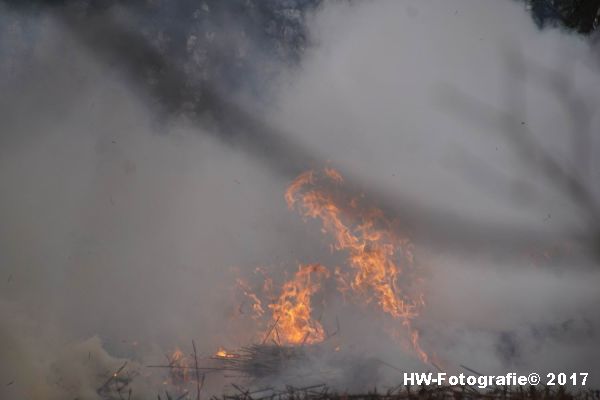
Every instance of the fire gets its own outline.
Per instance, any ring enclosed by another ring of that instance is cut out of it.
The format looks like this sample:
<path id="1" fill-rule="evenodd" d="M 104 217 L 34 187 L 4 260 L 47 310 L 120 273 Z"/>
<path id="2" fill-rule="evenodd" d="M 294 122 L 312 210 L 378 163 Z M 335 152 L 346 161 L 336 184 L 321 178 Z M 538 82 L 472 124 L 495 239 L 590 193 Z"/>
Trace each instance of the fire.
<path id="1" fill-rule="evenodd" d="M 244 281 L 240 279 L 237 279 L 237 284 L 240 289 L 245 296 L 251 301 L 252 305 L 251 305 L 253 313 L 252 314 L 254 319 L 259 319 L 264 315 L 264 311 L 261 300 L 259 298 L 250 288 L 248 284 Z M 267 284 L 268 280 L 265 280 L 265 289 Z"/>
<path id="2" fill-rule="evenodd" d="M 170 369 L 169 377 L 171 385 L 180 386 L 185 384 L 190 380 L 189 373 L 189 368 L 190 364 L 188 359 L 185 355 L 180 349 L 176 349 L 171 355 L 167 357 L 169 362 Z"/>
<path id="3" fill-rule="evenodd" d="M 286 282 L 283 286 L 279 298 L 273 303 L 268 306 L 272 311 L 273 326 L 268 335 L 275 334 L 281 344 L 309 344 L 322 341 L 325 337 L 324 330 L 320 322 L 312 319 L 311 296 L 319 290 L 321 279 L 329 277 L 329 271 L 321 265 L 317 264 L 309 265 L 300 265 L 293 280 Z"/>
<path id="4" fill-rule="evenodd" d="M 233 358 L 236 356 L 233 354 L 231 354 L 227 352 L 227 350 L 221 347 L 219 347 L 219 348 L 215 354 L 215 357 L 220 358 Z"/>
<path id="5" fill-rule="evenodd" d="M 324 330 L 320 322 L 313 319 L 312 314 L 312 296 L 320 289 L 322 280 L 329 277 L 329 272 L 324 266 L 317 264 L 309 265 L 299 265 L 298 270 L 292 279 L 284 283 L 277 294 L 273 288 L 273 279 L 268 276 L 265 270 L 257 268 L 254 272 L 262 275 L 264 282 L 259 292 L 254 292 L 246 281 L 237 278 L 237 287 L 246 299 L 243 304 L 251 303 L 251 313 L 250 317 L 262 326 L 262 332 L 255 338 L 263 341 L 270 340 L 282 345 L 294 345 L 318 343 L 325 338 Z M 223 357 L 227 355 L 226 351 L 220 348 L 216 355 Z M 264 302 L 270 313 L 266 313 L 263 307 Z"/>
<path id="6" fill-rule="evenodd" d="M 291 208 L 291 205 L 294 204 L 294 195 L 304 186 L 308 184 L 313 184 L 313 175 L 314 175 L 313 171 L 307 171 L 298 176 L 294 181 L 287 190 L 285 194 L 285 199 L 289 207 Z"/>
<path id="7" fill-rule="evenodd" d="M 421 347 L 419 333 L 413 324 L 424 304 L 423 296 L 418 286 L 420 279 L 414 266 L 414 247 L 410 240 L 397 234 L 398 230 L 385 217 L 381 209 L 364 207 L 362 198 L 348 196 L 342 187 L 344 180 L 340 173 L 328 167 L 321 172 L 309 171 L 300 174 L 290 185 L 284 195 L 288 208 L 298 210 L 303 217 L 321 220 L 322 232 L 333 237 L 331 248 L 344 256 L 345 262 L 333 269 L 333 274 L 342 295 L 374 306 L 399 324 L 395 324 L 390 334 L 412 349 L 425 363 L 429 357 Z M 246 282 L 238 279 L 238 286 L 252 305 L 252 318 L 263 324 L 261 341 L 271 340 L 278 344 L 287 345 L 314 344 L 326 339 L 325 331 L 319 320 L 314 320 L 311 301 L 313 296 L 321 287 L 324 280 L 331 277 L 329 270 L 321 264 L 301 264 L 293 278 L 283 284 L 279 293 L 275 294 L 272 279 L 259 267 L 254 271 L 263 275 L 262 295 L 255 294 Z M 220 349 L 216 356 L 227 357 L 227 351 Z"/>
<path id="8" fill-rule="evenodd" d="M 404 326 L 408 328 L 412 345 L 421 359 L 427 361 L 427 356 L 419 344 L 419 333 L 412 328 L 411 322 L 419 313 L 419 309 L 423 304 L 422 294 L 411 295 L 408 290 L 403 290 L 398 283 L 402 280 L 409 281 L 414 260 L 412 243 L 406 238 L 398 237 L 391 228 L 391 224 L 385 219 L 382 211 L 375 208 L 365 209 L 360 207 L 357 198 L 348 199 L 333 190 L 322 189 L 333 184 L 339 185 L 344 180 L 337 171 L 326 168 L 322 174 L 309 171 L 302 174 L 291 184 L 285 194 L 285 199 L 290 209 L 297 209 L 304 217 L 321 219 L 323 232 L 334 236 L 334 250 L 345 252 L 347 263 L 351 270 L 350 275 L 338 268 L 335 273 L 341 290 L 345 295 L 350 290 L 369 303 L 376 303 L 380 309 L 395 319 L 400 319 Z M 349 214 L 354 218 L 344 218 Z"/>
<path id="9" fill-rule="evenodd" d="M 332 168 L 328 167 L 324 168 L 324 174 L 331 179 L 334 183 L 338 184 L 342 184 L 343 182 L 343 178 L 339 172 Z"/>

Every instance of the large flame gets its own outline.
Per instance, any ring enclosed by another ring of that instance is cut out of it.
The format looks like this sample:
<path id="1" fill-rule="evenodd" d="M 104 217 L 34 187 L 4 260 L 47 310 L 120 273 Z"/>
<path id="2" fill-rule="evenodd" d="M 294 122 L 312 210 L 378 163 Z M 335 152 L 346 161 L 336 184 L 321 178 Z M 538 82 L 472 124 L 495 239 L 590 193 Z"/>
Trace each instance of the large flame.
<path id="1" fill-rule="evenodd" d="M 285 193 L 285 199 L 290 209 L 296 209 L 306 218 L 313 218 L 321 221 L 323 232 L 333 237 L 332 250 L 341 252 L 346 260 L 343 266 L 335 268 L 334 273 L 340 293 L 366 304 L 372 304 L 396 321 L 400 321 L 390 333 L 415 351 L 425 363 L 429 358 L 421 348 L 419 334 L 413 323 L 424 303 L 423 296 L 418 287 L 420 279 L 414 266 L 413 245 L 410 240 L 397 234 L 398 230 L 386 218 L 380 209 L 362 206 L 363 200 L 357 197 L 351 198 L 340 188 L 344 181 L 340 173 L 331 168 L 325 168 L 322 172 L 308 171 L 301 174 L 291 183 Z M 262 334 L 265 340 L 269 339 L 279 344 L 293 345 L 317 343 L 326 339 L 322 324 L 312 316 L 311 299 L 321 286 L 322 280 L 330 276 L 329 271 L 321 264 L 300 265 L 293 279 L 284 283 L 279 294 L 274 294 L 272 281 L 262 269 L 255 269 L 265 277 L 261 296 L 254 293 L 244 281 L 238 279 L 238 286 L 252 305 L 253 318 L 258 321 L 265 321 L 266 313 L 262 303 L 267 304 L 271 314 Z M 270 300 L 260 302 L 267 295 Z"/>
<path id="2" fill-rule="evenodd" d="M 316 264 L 300 265 L 293 279 L 283 285 L 279 298 L 268 307 L 272 310 L 273 325 L 267 335 L 275 334 L 278 342 L 282 344 L 300 344 L 321 342 L 325 337 L 324 330 L 320 322 L 312 319 L 311 297 L 320 288 L 322 278 L 329 277 L 329 271 L 321 265 Z"/>
<path id="3" fill-rule="evenodd" d="M 398 237 L 380 209 L 360 207 L 358 198 L 349 199 L 334 190 L 335 186 L 344 182 L 339 172 L 327 167 L 321 174 L 311 171 L 301 174 L 289 187 L 285 194 L 286 201 L 290 209 L 297 209 L 303 216 L 321 219 L 324 232 L 334 236 L 334 250 L 347 252 L 347 263 L 351 268 L 350 274 L 339 268 L 335 271 L 342 292 L 346 293 L 350 290 L 369 303 L 374 302 L 386 313 L 396 319 L 400 319 L 409 332 L 410 342 L 421 359 L 427 361 L 427 356 L 420 347 L 418 332 L 412 328 L 411 321 L 418 316 L 419 309 L 423 304 L 423 295 L 411 293 L 407 290 L 401 290 L 399 283 L 405 276 L 409 278 L 412 272 L 414 260 L 412 243 L 406 238 Z"/>

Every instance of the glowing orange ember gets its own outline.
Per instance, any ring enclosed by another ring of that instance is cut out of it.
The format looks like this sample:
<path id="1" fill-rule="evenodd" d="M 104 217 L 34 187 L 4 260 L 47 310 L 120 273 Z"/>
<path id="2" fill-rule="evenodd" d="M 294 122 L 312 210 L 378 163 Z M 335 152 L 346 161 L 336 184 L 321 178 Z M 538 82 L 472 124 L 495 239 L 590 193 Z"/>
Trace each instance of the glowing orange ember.
<path id="1" fill-rule="evenodd" d="M 256 294 L 252 291 L 247 283 L 240 279 L 237 279 L 237 284 L 245 296 L 251 301 L 252 305 L 253 315 L 252 313 L 254 319 L 258 319 L 264 315 L 264 310 L 262 306 L 262 302 L 261 301 Z M 267 280 L 265 280 L 265 285 L 267 284 Z"/>
<path id="2" fill-rule="evenodd" d="M 235 358 L 235 355 L 233 354 L 228 353 L 227 350 L 221 347 L 220 346 L 218 350 L 215 354 L 215 357 L 220 358 Z"/>

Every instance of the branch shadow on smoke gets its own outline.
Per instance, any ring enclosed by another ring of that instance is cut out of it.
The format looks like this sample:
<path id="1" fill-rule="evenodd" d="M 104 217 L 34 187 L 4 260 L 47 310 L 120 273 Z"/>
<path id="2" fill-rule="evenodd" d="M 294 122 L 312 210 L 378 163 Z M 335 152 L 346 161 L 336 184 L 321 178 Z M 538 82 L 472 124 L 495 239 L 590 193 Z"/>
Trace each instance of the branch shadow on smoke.
<path id="1" fill-rule="evenodd" d="M 482 130 L 501 135 L 519 161 L 548 185 L 568 199 L 569 205 L 581 215 L 587 224 L 578 230 L 567 229 L 559 233 L 559 240 L 567 240 L 578 245 L 596 261 L 600 256 L 600 209 L 591 184 L 591 161 L 593 160 L 592 125 L 594 110 L 576 90 L 573 80 L 566 71 L 555 70 L 536 64 L 531 60 L 527 60 L 519 51 L 511 48 L 506 54 L 508 78 L 506 80 L 506 103 L 509 111 L 505 111 L 485 103 L 455 87 L 447 84 L 440 85 L 438 89 L 439 101 L 444 108 L 461 119 L 470 121 Z M 545 147 L 526 122 L 525 99 L 523 88 L 526 82 L 532 82 L 535 86 L 557 99 L 568 120 L 570 129 L 563 133 L 570 143 L 574 163 L 562 160 Z M 472 157 L 471 162 L 474 167 L 482 171 L 480 181 L 491 181 L 492 185 L 502 179 L 494 171 L 493 167 L 481 158 Z M 532 194 L 536 191 L 524 181 L 520 183 L 522 190 Z"/>
<path id="2" fill-rule="evenodd" d="M 271 125 L 254 112 L 245 109 L 232 99 L 214 82 L 190 83 L 180 66 L 155 48 L 146 37 L 127 26 L 115 16 L 111 7 L 97 6 L 86 9 L 77 8 L 70 2 L 60 1 L 41 9 L 51 12 L 73 36 L 83 44 L 102 62 L 120 70 L 159 115 L 166 118 L 183 114 L 199 126 L 210 127 L 199 131 L 212 135 L 233 148 L 251 155 L 277 174 L 291 180 L 304 170 L 326 164 L 317 151 L 293 140 L 291 135 Z M 547 247 L 565 237 L 579 244 L 596 258 L 600 258 L 600 211 L 591 193 L 579 177 L 542 149 L 526 125 L 511 113 L 502 112 L 484 104 L 455 88 L 447 87 L 441 89 L 442 100 L 458 114 L 488 128 L 492 126 L 501 130 L 517 154 L 543 173 L 549 181 L 570 197 L 574 205 L 587 214 L 590 224 L 584 231 L 566 232 L 562 236 L 532 228 L 520 228 L 500 223 L 489 224 L 446 211 L 422 205 L 357 178 L 347 171 L 343 171 L 347 184 L 344 189 L 352 193 L 364 193 L 388 215 L 402 221 L 402 230 L 411 234 L 415 241 L 460 252 L 484 251 L 507 258 L 518 256 L 532 248 Z M 539 83 L 557 93 L 570 117 L 573 133 L 572 138 L 583 170 L 588 166 L 591 155 L 587 153 L 589 148 L 591 111 L 571 88 L 565 75 L 544 69 L 539 76 Z M 524 78 L 525 67 L 520 56 L 511 56 L 512 70 L 516 77 Z M 131 2 L 122 6 L 135 13 L 142 3 Z M 511 88 L 516 93 L 518 88 Z"/>

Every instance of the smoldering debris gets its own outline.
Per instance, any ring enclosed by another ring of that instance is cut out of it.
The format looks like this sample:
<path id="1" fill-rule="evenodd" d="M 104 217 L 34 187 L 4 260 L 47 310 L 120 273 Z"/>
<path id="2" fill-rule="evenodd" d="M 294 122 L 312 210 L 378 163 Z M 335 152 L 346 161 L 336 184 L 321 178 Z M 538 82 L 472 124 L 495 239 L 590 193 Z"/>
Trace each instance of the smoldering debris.
<path id="1" fill-rule="evenodd" d="M 117 396 L 123 398 L 123 393 L 127 393 L 127 398 L 131 398 L 132 390 L 130 386 L 133 379 L 137 376 L 137 372 L 124 371 L 127 364 L 126 360 L 117 370 L 111 373 L 107 379 L 96 391 L 101 397 L 110 398 Z"/>
<path id="2" fill-rule="evenodd" d="M 283 386 L 290 385 L 299 387 L 304 385 L 308 382 L 339 388 L 364 390 L 370 383 L 378 380 L 379 370 L 385 363 L 374 357 L 368 357 L 355 355 L 340 351 L 338 347 L 325 343 L 301 345 L 254 344 L 222 355 L 214 356 L 213 360 L 217 361 L 216 367 L 224 371 L 237 373 L 245 377 L 256 385 L 272 385 L 278 383 Z"/>
<path id="3" fill-rule="evenodd" d="M 274 344 L 254 344 L 249 346 L 243 347 L 233 352 L 226 352 L 222 354 L 218 354 L 212 358 L 217 361 L 223 371 L 234 371 L 254 379 L 260 379 L 276 377 L 281 375 L 285 375 L 287 370 L 294 369 L 300 365 L 309 362 L 310 354 L 315 351 L 314 346 L 282 346 Z"/>
<path id="4" fill-rule="evenodd" d="M 326 342 L 315 344 L 288 345 L 257 343 L 230 350 L 221 349 L 214 355 L 202 359 L 192 353 L 186 355 L 179 350 L 167 357 L 168 364 L 147 365 L 148 368 L 164 370 L 170 383 L 175 386 L 192 392 L 196 383 L 203 387 L 205 382 L 220 376 L 226 378 L 237 392 L 246 393 L 239 388 L 247 385 L 248 391 L 277 392 L 291 388 L 321 387 L 330 390 L 345 390 L 359 393 L 366 390 L 380 380 L 384 369 L 393 370 L 394 374 L 398 374 L 400 370 L 388 363 L 374 356 L 341 351 L 339 345 Z"/>

